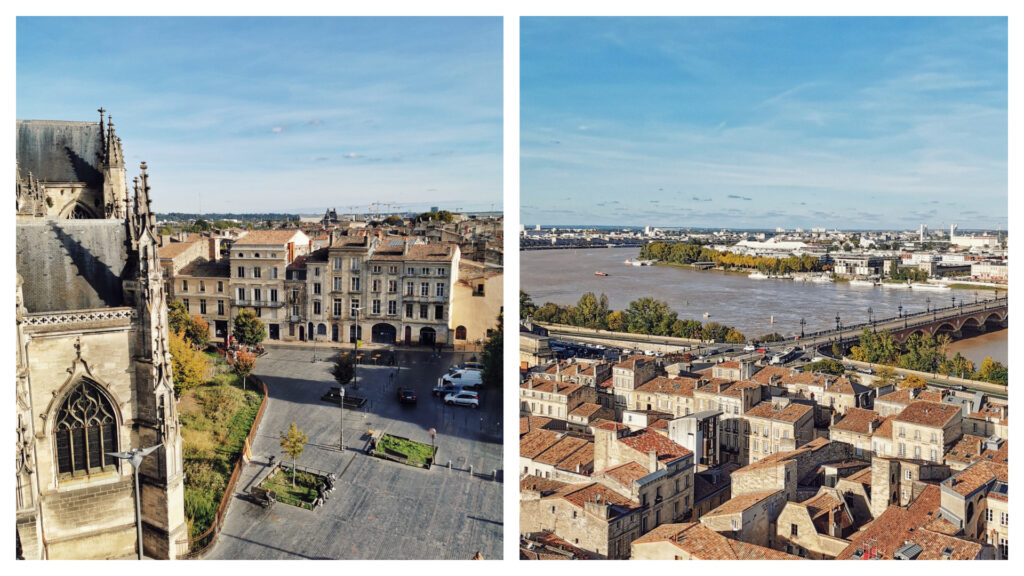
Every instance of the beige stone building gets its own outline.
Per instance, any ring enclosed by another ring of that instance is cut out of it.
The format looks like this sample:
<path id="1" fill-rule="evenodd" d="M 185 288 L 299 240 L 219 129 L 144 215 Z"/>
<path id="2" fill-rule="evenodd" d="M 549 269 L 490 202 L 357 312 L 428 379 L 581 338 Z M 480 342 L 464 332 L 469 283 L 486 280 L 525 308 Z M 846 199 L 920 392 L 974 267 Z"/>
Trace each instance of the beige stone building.
<path id="1" fill-rule="evenodd" d="M 614 408 L 617 418 L 621 417 L 621 412 L 629 407 L 629 403 L 633 390 L 658 375 L 659 365 L 652 359 L 644 356 L 636 355 L 622 360 L 612 367 L 612 388 L 614 399 Z"/>
<path id="2" fill-rule="evenodd" d="M 746 421 L 749 432 L 747 451 L 750 462 L 756 462 L 769 455 L 779 452 L 791 451 L 811 441 L 813 437 L 813 408 L 809 405 L 795 403 L 784 397 L 777 397 L 767 401 L 763 401 L 745 412 L 743 417 Z"/>
<path id="3" fill-rule="evenodd" d="M 962 437 L 962 420 L 960 407 L 944 403 L 924 401 L 914 401 L 898 414 L 892 417 L 892 443 L 896 456 L 902 458 L 925 459 L 932 462 L 941 463 L 946 450 Z"/>
<path id="4" fill-rule="evenodd" d="M 109 123 L 105 131 L 101 125 L 75 122 L 18 122 L 18 217 L 16 231 L 16 538 L 20 556 L 32 559 L 101 559 L 134 557 L 137 545 L 133 467 L 105 453 L 155 447 L 140 466 L 142 544 L 149 558 L 174 558 L 188 549 L 183 496 L 181 441 L 167 340 L 166 295 L 159 260 L 145 162 L 128 211 L 121 145 Z M 84 182 L 75 177 L 70 158 L 76 155 L 93 168 Z"/>
<path id="5" fill-rule="evenodd" d="M 458 279 L 453 287 L 452 306 L 453 344 L 458 348 L 478 349 L 489 337 L 490 332 L 497 328 L 497 319 L 503 308 L 503 269 L 500 265 L 486 264 L 466 259 L 461 259 L 458 270 Z"/>
<path id="6" fill-rule="evenodd" d="M 829 427 L 829 439 L 834 442 L 844 442 L 855 447 L 857 457 L 869 458 L 874 455 L 872 444 L 872 437 L 875 431 L 882 423 L 884 419 L 876 411 L 859 408 L 849 408 L 842 417 Z"/>
<path id="7" fill-rule="evenodd" d="M 855 532 L 857 525 L 841 491 L 823 486 L 815 496 L 802 502 L 786 502 L 777 520 L 774 547 L 795 555 L 812 559 L 833 559 L 851 543 L 843 537 Z"/>
<path id="8" fill-rule="evenodd" d="M 785 493 L 780 490 L 768 490 L 760 492 L 752 492 L 735 496 L 718 507 L 704 514 L 700 519 L 701 524 L 733 539 L 766 547 L 772 547 L 775 530 L 776 520 L 786 502 Z"/>
<path id="9" fill-rule="evenodd" d="M 231 245 L 229 259 L 231 271 L 230 281 L 232 318 L 243 308 L 253 309 L 266 327 L 268 340 L 280 340 L 285 333 L 291 334 L 293 325 L 286 304 L 288 296 L 284 288 L 286 267 L 299 256 L 310 253 L 310 238 L 297 229 L 285 230 L 258 230 L 250 232 L 237 240 Z"/>
<path id="10" fill-rule="evenodd" d="M 559 431 L 554 431 L 540 428 L 531 431 L 520 438 L 519 452 L 521 477 L 532 476 L 569 483 L 587 482 L 591 480 L 594 466 L 594 447 L 591 439 L 578 435 L 572 435 Z"/>
<path id="11" fill-rule="evenodd" d="M 1007 463 L 1009 453 L 1008 442 L 997 436 L 992 436 L 987 438 L 966 434 L 959 441 L 946 451 L 943 462 L 954 472 L 962 470 L 979 461 L 987 461 L 995 463 Z"/>
<path id="12" fill-rule="evenodd" d="M 593 388 L 578 384 L 564 383 L 537 377 L 533 377 L 520 385 L 520 413 L 566 420 L 571 412 L 584 403 L 596 403 L 596 394 Z"/>
<path id="13" fill-rule="evenodd" d="M 950 530 L 954 535 L 992 547 L 996 558 L 1008 558 L 1008 518 L 1009 514 L 1008 495 L 1008 464 L 985 461 L 976 462 L 955 474 L 941 483 L 941 518 L 950 525 Z"/>

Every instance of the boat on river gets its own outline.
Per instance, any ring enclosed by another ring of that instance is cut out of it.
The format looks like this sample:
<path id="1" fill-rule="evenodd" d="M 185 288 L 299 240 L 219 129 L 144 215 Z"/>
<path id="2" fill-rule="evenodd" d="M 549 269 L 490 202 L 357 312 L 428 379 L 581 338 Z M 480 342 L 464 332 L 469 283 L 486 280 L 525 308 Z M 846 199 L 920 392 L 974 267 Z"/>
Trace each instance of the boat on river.
<path id="1" fill-rule="evenodd" d="M 884 288 L 889 289 L 903 289 L 903 290 L 911 288 L 910 284 L 906 283 L 898 283 L 884 282 L 880 285 Z"/>
<path id="2" fill-rule="evenodd" d="M 595 271 L 594 275 L 597 276 L 603 277 L 607 277 L 608 275 L 607 273 L 600 271 Z"/>
<path id="3" fill-rule="evenodd" d="M 857 287 L 871 287 L 876 286 L 874 282 L 868 280 L 858 279 L 852 279 L 849 283 L 850 286 Z"/>
<path id="4" fill-rule="evenodd" d="M 759 272 L 754 272 L 749 275 L 747 278 L 760 280 L 761 279 L 768 279 L 768 276 L 758 271 Z"/>
<path id="5" fill-rule="evenodd" d="M 833 280 L 830 275 L 826 274 L 820 274 L 822 275 L 815 276 L 811 278 L 811 282 L 818 283 L 833 283 Z"/>
<path id="6" fill-rule="evenodd" d="M 910 289 L 917 291 L 939 291 L 944 292 L 952 290 L 949 286 L 941 284 L 919 283 L 914 283 L 910 285 Z"/>

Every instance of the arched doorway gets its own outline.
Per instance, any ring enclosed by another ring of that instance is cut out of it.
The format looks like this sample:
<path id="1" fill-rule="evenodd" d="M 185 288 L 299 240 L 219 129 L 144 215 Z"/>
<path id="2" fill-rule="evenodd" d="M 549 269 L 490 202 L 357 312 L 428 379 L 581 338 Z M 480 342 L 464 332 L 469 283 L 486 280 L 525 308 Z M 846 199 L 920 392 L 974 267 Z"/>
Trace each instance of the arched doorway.
<path id="1" fill-rule="evenodd" d="M 405 327 L 405 332 L 404 336 L 405 344 L 408 345 L 411 343 L 411 329 L 410 325 Z"/>
<path id="2" fill-rule="evenodd" d="M 467 331 L 465 327 L 460 325 L 456 328 L 455 335 L 455 340 L 466 340 L 467 336 Z"/>
<path id="3" fill-rule="evenodd" d="M 320 336 L 326 336 L 327 334 L 327 328 L 325 324 L 324 323 L 320 323 L 317 327 L 317 335 Z"/>
<path id="4" fill-rule="evenodd" d="M 306 330 L 309 340 L 314 340 L 314 326 L 312 322 L 307 323 L 307 330 Z"/>
<path id="5" fill-rule="evenodd" d="M 339 339 L 339 326 L 337 325 L 332 325 L 332 335 L 331 340 L 337 342 Z"/>
<path id="6" fill-rule="evenodd" d="M 349 342 L 354 343 L 362 339 L 362 335 L 361 326 L 357 325 L 351 325 L 349 332 Z"/>
<path id="7" fill-rule="evenodd" d="M 420 335 L 419 340 L 421 345 L 434 346 L 436 341 L 436 332 L 433 328 L 425 327 L 420 330 Z"/>
<path id="8" fill-rule="evenodd" d="M 305 330 L 304 326 L 300 325 L 298 327 L 298 339 L 301 341 L 305 341 Z"/>
<path id="9" fill-rule="evenodd" d="M 394 344 L 397 339 L 397 329 L 393 326 L 387 323 L 381 323 L 373 325 L 371 339 L 373 343 Z"/>

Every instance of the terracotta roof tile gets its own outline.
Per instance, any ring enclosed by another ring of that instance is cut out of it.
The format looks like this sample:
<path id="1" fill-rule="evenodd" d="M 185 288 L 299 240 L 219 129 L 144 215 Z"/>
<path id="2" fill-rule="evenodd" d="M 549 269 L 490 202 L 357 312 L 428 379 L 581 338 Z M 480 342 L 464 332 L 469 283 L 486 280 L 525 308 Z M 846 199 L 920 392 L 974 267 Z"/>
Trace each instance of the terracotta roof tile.
<path id="1" fill-rule="evenodd" d="M 704 514 L 704 517 L 708 517 L 726 515 L 739 513 L 752 507 L 758 504 L 772 496 L 781 492 L 778 490 L 768 490 L 770 491 L 752 492 L 736 496 L 725 502 L 716 508 Z"/>
<path id="2" fill-rule="evenodd" d="M 657 453 L 658 460 L 664 462 L 669 461 L 692 454 L 690 450 L 676 443 L 665 436 L 646 428 L 630 435 L 617 440 L 622 443 L 642 453 L 646 454 L 653 450 Z"/>
<path id="3" fill-rule="evenodd" d="M 942 559 L 944 550 L 950 550 L 950 559 L 975 559 L 983 549 L 981 544 L 958 538 L 939 532 L 929 530 L 927 526 L 938 512 L 941 499 L 939 486 L 929 484 L 908 507 L 891 506 L 864 528 L 850 537 L 851 544 L 838 554 L 837 559 L 851 559 L 855 553 L 873 548 L 882 559 L 892 559 L 894 553 L 910 541 L 921 547 L 923 551 L 915 558 L 919 560 Z"/>
<path id="4" fill-rule="evenodd" d="M 532 380 L 532 389 L 541 392 L 568 396 L 585 386 L 584 385 L 562 382 L 558 382 L 535 377 Z M 521 383 L 520 389 L 531 389 L 531 381 Z"/>
<path id="5" fill-rule="evenodd" d="M 960 409 L 956 406 L 942 403 L 914 400 L 898 414 L 894 416 L 893 420 L 917 425 L 942 428 L 960 414 Z"/>
<path id="6" fill-rule="evenodd" d="M 1008 465 L 1004 463 L 996 463 L 983 460 L 973 464 L 944 481 L 943 485 L 948 486 L 961 495 L 968 495 L 989 483 L 996 481 L 1008 483 Z"/>
<path id="7" fill-rule="evenodd" d="M 588 442 L 577 450 L 571 453 L 555 466 L 556 469 L 563 470 L 568 472 L 589 475 L 594 463 L 594 446 L 593 442 Z M 578 464 L 579 470 L 576 469 Z"/>
<path id="8" fill-rule="evenodd" d="M 574 416 L 588 419 L 603 408 L 600 404 L 587 402 L 581 404 L 569 413 L 569 416 Z"/>
<path id="9" fill-rule="evenodd" d="M 790 403 L 782 408 L 777 410 L 771 401 L 763 401 L 745 412 L 745 416 L 749 417 L 769 419 L 782 422 L 795 423 L 813 411 L 813 407 L 805 404 Z"/>
<path id="10" fill-rule="evenodd" d="M 691 397 L 698 380 L 691 378 L 675 378 L 657 377 L 637 387 L 635 391 L 656 394 L 667 394 Z"/>
<path id="11" fill-rule="evenodd" d="M 709 560 L 798 560 L 802 558 L 768 548 L 731 539 L 698 523 L 686 523 L 684 524 L 665 524 L 655 528 L 632 542 L 634 548 L 648 543 L 669 542 L 690 555 L 692 559 Z"/>
<path id="12" fill-rule="evenodd" d="M 869 427 L 872 423 L 877 428 L 880 422 L 881 418 L 875 410 L 870 410 L 858 408 L 849 408 L 842 420 L 831 426 L 830 429 L 851 432 L 861 434 L 866 434 L 873 433 L 873 429 L 869 432 Z"/>
<path id="13" fill-rule="evenodd" d="M 769 385 L 772 377 L 777 376 L 781 378 L 784 378 L 792 373 L 791 369 L 779 366 L 766 366 L 757 371 L 750 379 L 753 381 L 763 385 Z"/>
<path id="14" fill-rule="evenodd" d="M 958 443 L 951 447 L 945 454 L 945 459 L 947 463 L 951 461 L 967 464 L 980 460 L 984 460 L 999 463 L 1006 463 L 1008 459 L 1008 441 L 1003 441 L 998 449 L 993 450 L 987 448 L 986 438 L 973 435 L 965 434 Z"/>
<path id="15" fill-rule="evenodd" d="M 533 458 L 534 461 L 541 464 L 555 465 L 568 458 L 571 454 L 590 443 L 580 438 L 569 436 L 565 436 L 555 443 Z"/>
<path id="16" fill-rule="evenodd" d="M 521 457 L 530 459 L 534 458 L 558 442 L 560 438 L 558 433 L 553 431 L 541 429 L 537 429 L 526 434 L 520 438 L 520 443 L 519 452 Z"/>
<path id="17" fill-rule="evenodd" d="M 607 487 L 596 483 L 581 485 L 571 485 L 559 493 L 560 497 L 577 507 L 585 509 L 585 502 L 604 502 L 612 505 L 608 520 L 610 522 L 627 513 L 639 508 L 639 504 L 624 497 Z"/>
<path id="18" fill-rule="evenodd" d="M 158 257 L 162 259 L 171 259 L 180 255 L 194 246 L 195 242 L 171 242 L 163 246 L 162 246 L 157 249 Z"/>
<path id="19" fill-rule="evenodd" d="M 284 230 L 259 230 L 251 231 L 235 241 L 235 246 L 260 245 L 284 245 L 290 242 L 306 242 L 305 234 L 298 229 L 286 229 Z"/>
<path id="20" fill-rule="evenodd" d="M 631 370 L 636 370 L 636 365 L 638 361 L 647 362 L 651 360 L 649 358 L 643 355 L 633 355 L 615 364 L 613 368 L 619 368 Z"/>
<path id="21" fill-rule="evenodd" d="M 556 492 L 568 485 L 567 483 L 533 475 L 523 476 L 520 482 L 520 490 L 530 490 L 540 492 L 545 495 Z"/>
<path id="22" fill-rule="evenodd" d="M 624 464 L 605 470 L 602 474 L 615 480 L 620 484 L 626 487 L 630 486 L 632 482 L 648 475 L 651 473 L 647 468 L 635 462 L 630 461 Z"/>

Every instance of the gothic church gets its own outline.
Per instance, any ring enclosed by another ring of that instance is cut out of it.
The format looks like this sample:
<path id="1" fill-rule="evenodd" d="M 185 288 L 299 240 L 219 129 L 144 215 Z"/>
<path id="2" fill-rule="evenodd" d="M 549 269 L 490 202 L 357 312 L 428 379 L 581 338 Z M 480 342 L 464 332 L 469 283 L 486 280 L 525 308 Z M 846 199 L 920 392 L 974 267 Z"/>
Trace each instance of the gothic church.
<path id="1" fill-rule="evenodd" d="M 151 558 L 172 559 L 186 552 L 188 538 L 183 495 L 182 448 L 168 347 L 167 313 L 146 165 L 143 161 L 130 198 L 122 148 L 111 119 L 100 109 L 100 122 L 17 120 L 16 323 L 16 408 L 17 412 L 16 531 L 19 556 L 28 559 L 98 559 L 134 557 L 137 549 L 137 520 L 132 466 L 106 453 L 160 446 L 143 460 L 139 473 L 143 550 Z"/>

